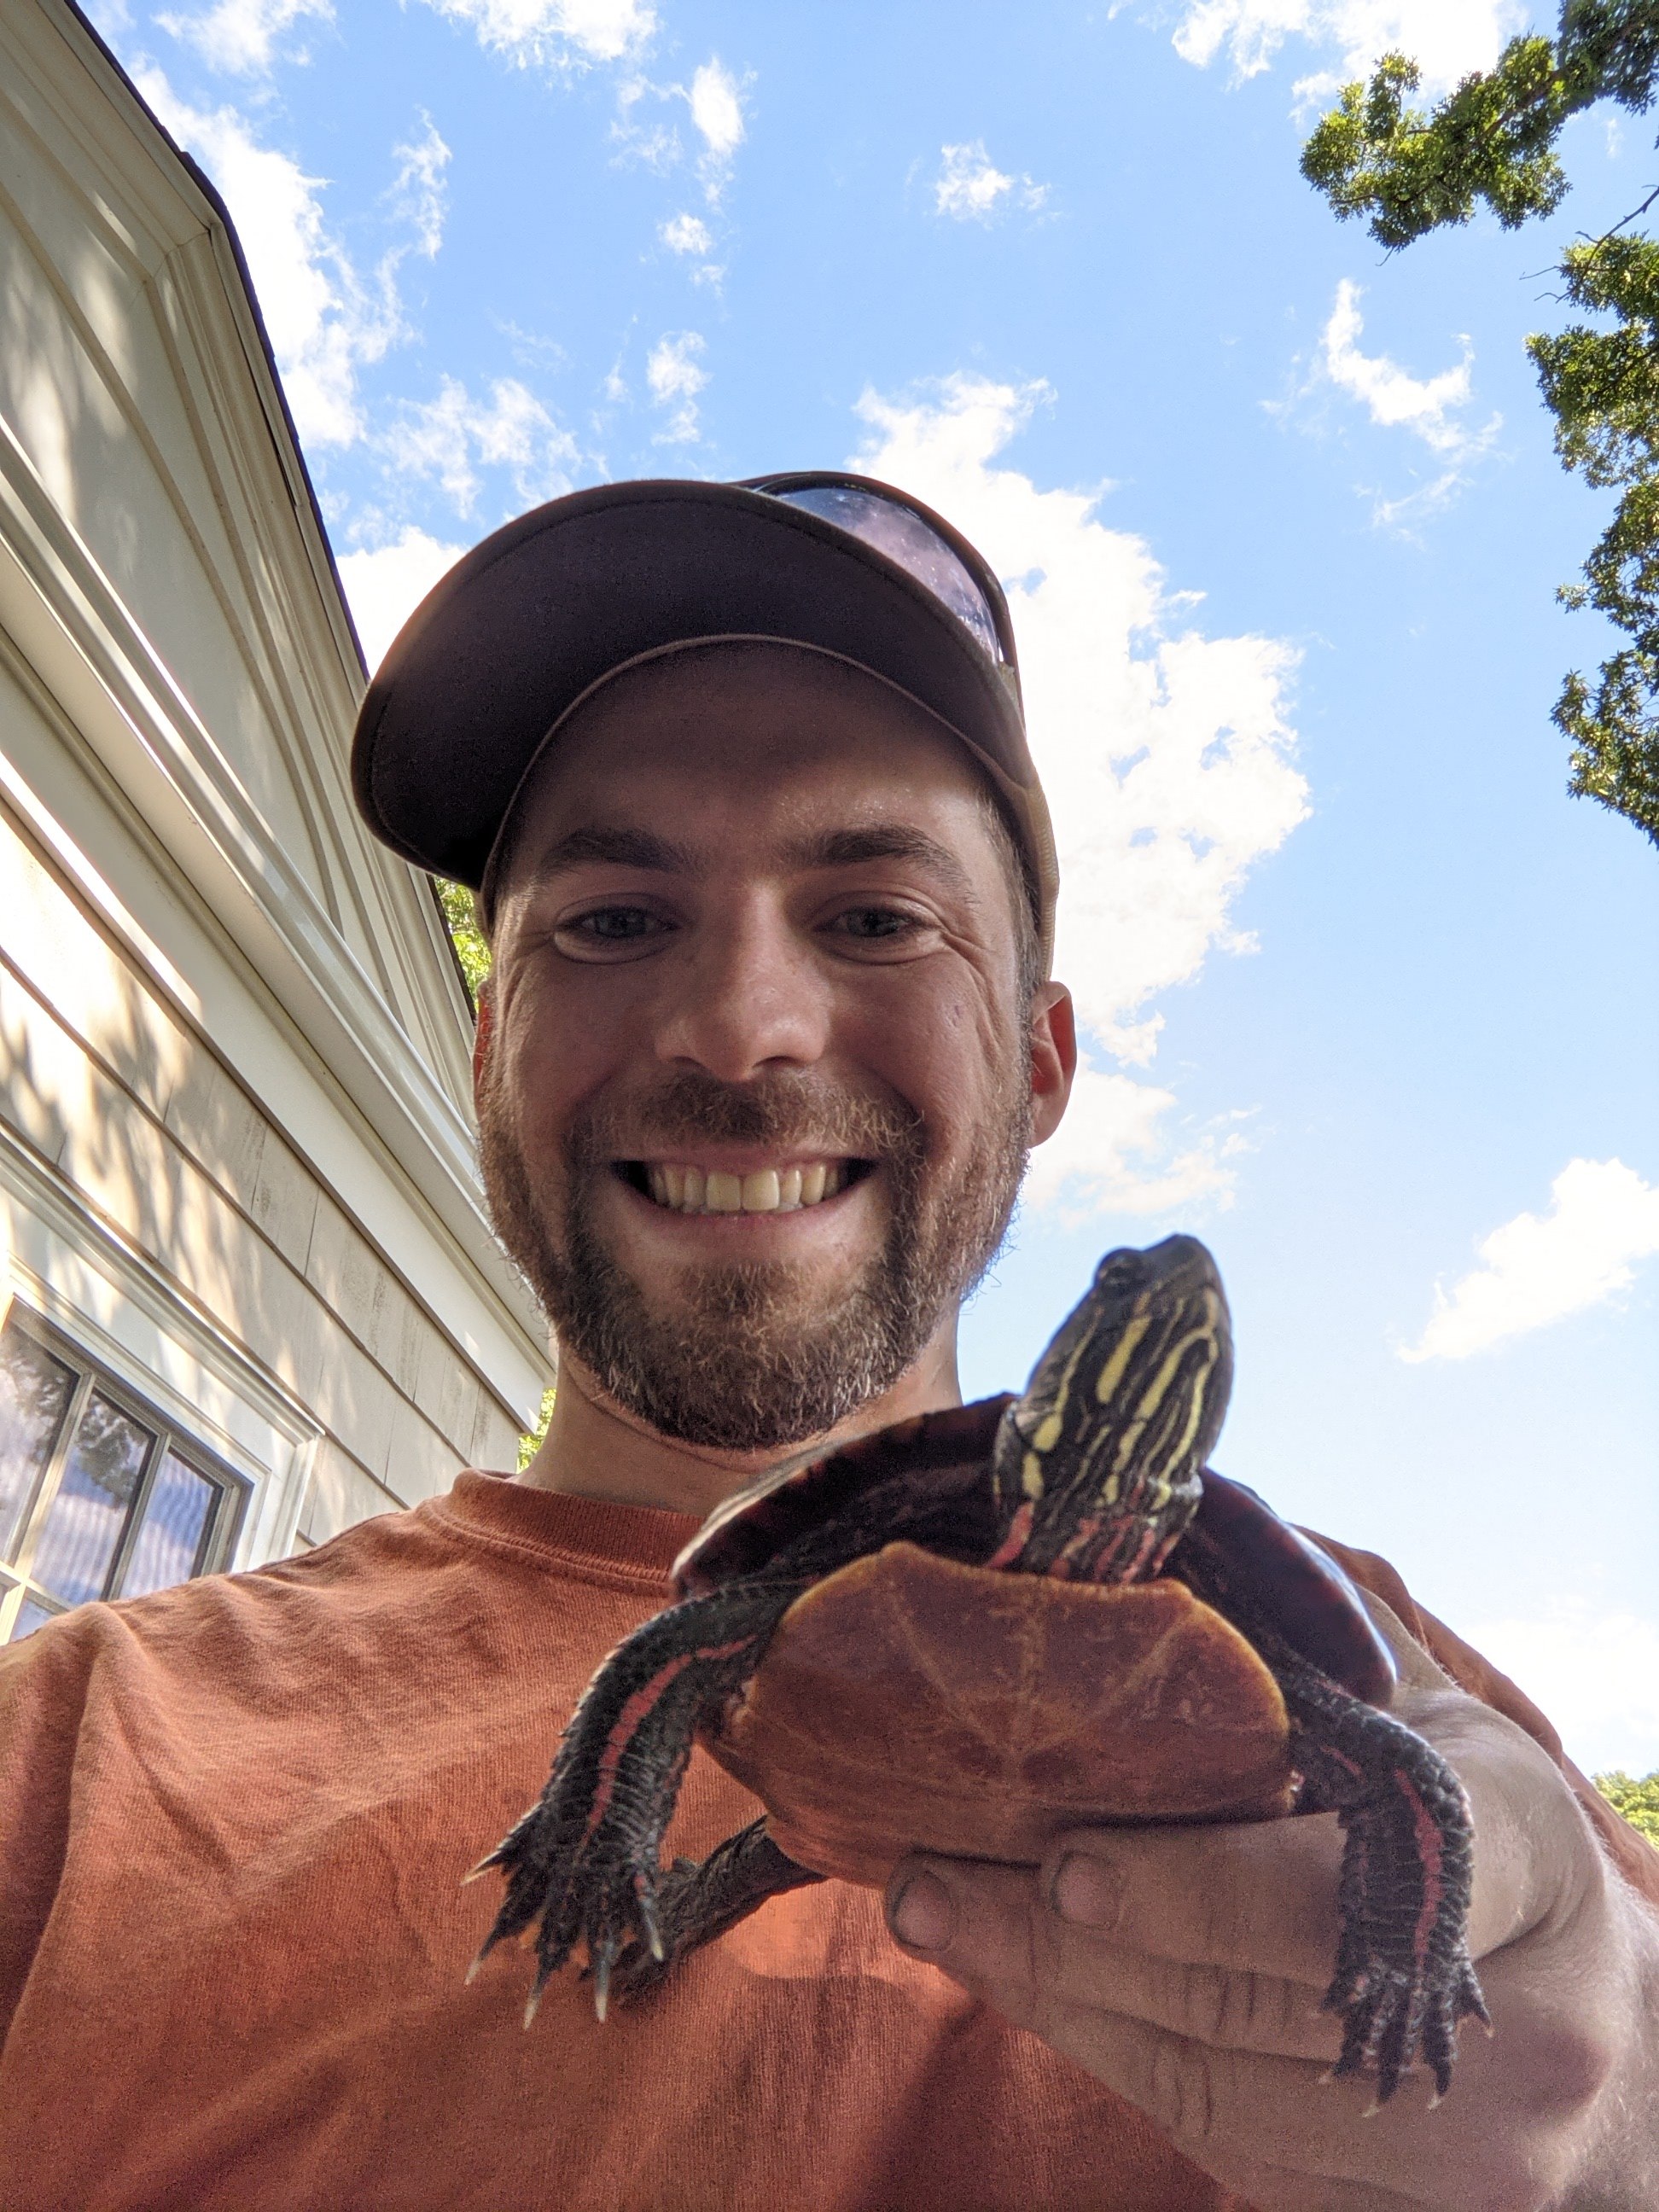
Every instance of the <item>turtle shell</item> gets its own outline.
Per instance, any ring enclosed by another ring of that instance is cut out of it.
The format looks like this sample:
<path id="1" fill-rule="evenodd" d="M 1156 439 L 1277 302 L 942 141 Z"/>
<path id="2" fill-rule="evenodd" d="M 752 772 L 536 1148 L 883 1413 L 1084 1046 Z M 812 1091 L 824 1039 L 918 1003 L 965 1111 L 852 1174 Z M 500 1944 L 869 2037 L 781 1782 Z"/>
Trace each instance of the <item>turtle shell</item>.
<path id="1" fill-rule="evenodd" d="M 784 1613 L 756 1674 L 704 1740 L 721 1764 L 763 1802 L 779 1847 L 815 1871 L 878 1887 L 911 1849 L 1034 1864 L 1061 1830 L 1097 1823 L 1265 1818 L 1288 1811 L 1293 1791 L 1286 1709 L 1273 1675 L 1240 1630 L 1175 1577 L 1107 1586 L 989 1569 L 877 1535 L 869 1552 L 815 1583 Z M 721 1508 L 676 1566 L 682 1593 L 694 1595 L 763 1568 L 781 1542 L 838 1512 L 859 1518 L 896 1477 L 937 1498 L 960 1496 L 962 1525 L 984 1553 L 988 1455 L 1006 1398 L 899 1424 L 812 1466 L 766 1479 Z M 1192 1540 L 1316 1665 L 1379 1703 L 1393 1686 L 1392 1662 L 1342 1571 L 1247 1489 L 1207 1474 Z"/>
<path id="2" fill-rule="evenodd" d="M 809 1464 L 769 1472 L 717 1507 L 676 1560 L 672 1576 L 682 1597 L 702 1595 L 727 1583 L 764 1570 L 781 1546 L 805 1530 L 842 1516 L 855 1516 L 870 1505 L 872 1493 L 898 1481 L 908 1492 L 960 1501 L 963 1543 L 988 1553 L 996 1540 L 988 1470 L 994 1439 L 1011 1394 L 895 1423 Z M 878 1529 L 869 1545 L 873 1552 L 882 1541 Z"/>

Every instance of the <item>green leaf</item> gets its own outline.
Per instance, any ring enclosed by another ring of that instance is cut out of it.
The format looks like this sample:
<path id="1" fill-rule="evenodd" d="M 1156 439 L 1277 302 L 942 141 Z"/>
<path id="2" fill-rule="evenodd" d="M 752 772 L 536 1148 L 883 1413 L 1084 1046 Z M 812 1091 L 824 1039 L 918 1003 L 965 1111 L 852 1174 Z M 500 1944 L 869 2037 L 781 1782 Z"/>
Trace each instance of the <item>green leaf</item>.
<path id="1" fill-rule="evenodd" d="M 491 958 L 489 945 L 477 921 L 472 893 L 462 884 L 441 877 L 434 878 L 451 939 L 470 994 L 476 1006 L 479 991 L 489 971 Z"/>
<path id="2" fill-rule="evenodd" d="M 533 1429 L 520 1437 L 518 1455 L 518 1470 L 520 1474 L 527 1468 L 546 1436 L 556 1399 L 556 1386 L 550 1385 L 544 1392 L 538 1420 Z"/>
<path id="3" fill-rule="evenodd" d="M 1579 323 L 1528 339 L 1561 462 L 1592 486 L 1621 491 L 1612 519 L 1585 562 L 1583 582 L 1563 586 L 1557 597 L 1570 610 L 1595 609 L 1629 640 L 1601 664 L 1595 690 L 1577 672 L 1567 676 L 1553 717 L 1571 745 L 1569 789 L 1621 813 L 1659 843 L 1659 243 L 1620 224 L 1608 235 L 1569 246 L 1559 265 L 1567 305 L 1611 324 Z M 1652 106 L 1659 86 L 1659 0 L 1565 0 L 1556 40 L 1537 34 L 1511 40 L 1492 70 L 1469 75 L 1432 109 L 1407 104 L 1421 82 L 1417 64 L 1399 52 L 1383 57 L 1368 85 L 1349 84 L 1304 146 L 1301 169 L 1342 220 L 1365 216 L 1377 241 L 1395 250 L 1437 228 L 1466 223 L 1483 202 L 1506 228 L 1555 210 L 1569 186 L 1554 150 L 1567 118 L 1604 98 L 1639 113 Z"/>
<path id="4" fill-rule="evenodd" d="M 1655 1844 L 1659 1845 L 1659 1770 L 1637 1779 L 1620 1769 L 1595 1775 L 1595 1785 L 1601 1795 L 1622 1817 Z"/>

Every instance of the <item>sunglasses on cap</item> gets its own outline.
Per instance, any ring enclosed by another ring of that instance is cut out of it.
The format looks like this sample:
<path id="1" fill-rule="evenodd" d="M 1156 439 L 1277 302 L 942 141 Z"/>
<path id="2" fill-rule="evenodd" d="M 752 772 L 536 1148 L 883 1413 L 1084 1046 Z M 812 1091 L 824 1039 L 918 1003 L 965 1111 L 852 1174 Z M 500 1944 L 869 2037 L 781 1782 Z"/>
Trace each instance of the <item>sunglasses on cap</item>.
<path id="1" fill-rule="evenodd" d="M 1016 665 L 1011 619 L 1000 584 L 975 550 L 925 507 L 871 479 L 830 472 L 799 472 L 741 481 L 741 487 L 807 511 L 848 532 L 898 565 L 956 616 L 995 667 L 1012 680 Z"/>

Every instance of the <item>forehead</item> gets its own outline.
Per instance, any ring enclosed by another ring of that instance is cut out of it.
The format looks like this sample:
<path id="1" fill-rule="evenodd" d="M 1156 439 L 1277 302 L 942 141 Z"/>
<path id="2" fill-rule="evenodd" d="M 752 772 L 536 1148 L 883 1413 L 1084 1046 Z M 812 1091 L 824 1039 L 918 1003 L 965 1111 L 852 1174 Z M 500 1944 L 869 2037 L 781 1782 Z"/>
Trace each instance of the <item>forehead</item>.
<path id="1" fill-rule="evenodd" d="M 806 829 L 911 821 L 956 850 L 965 863 L 995 851 L 988 818 L 988 785 L 964 746 L 919 705 L 857 667 L 785 646 L 748 645 L 677 653 L 629 671 L 597 692 L 569 718 L 532 774 L 507 827 L 500 890 L 525 874 L 549 848 L 587 826 L 647 826 L 695 843 L 700 832 L 723 839 L 797 834 Z"/>

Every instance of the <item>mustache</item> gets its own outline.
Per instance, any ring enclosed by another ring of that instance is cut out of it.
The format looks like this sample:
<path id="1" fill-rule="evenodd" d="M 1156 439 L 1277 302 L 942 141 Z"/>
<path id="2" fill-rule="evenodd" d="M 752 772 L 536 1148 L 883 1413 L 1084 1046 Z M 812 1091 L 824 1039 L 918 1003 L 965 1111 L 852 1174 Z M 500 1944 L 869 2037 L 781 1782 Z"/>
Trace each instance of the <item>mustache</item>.
<path id="1" fill-rule="evenodd" d="M 684 1068 L 624 1104 L 596 1102 L 573 1123 L 568 1144 L 572 1165 L 590 1169 L 636 1155 L 645 1147 L 728 1142 L 814 1150 L 828 1156 L 896 1160 L 914 1158 L 922 1142 L 922 1116 L 897 1101 L 861 1094 L 818 1076 L 773 1072 L 741 1085 L 728 1085 L 697 1068 Z"/>

